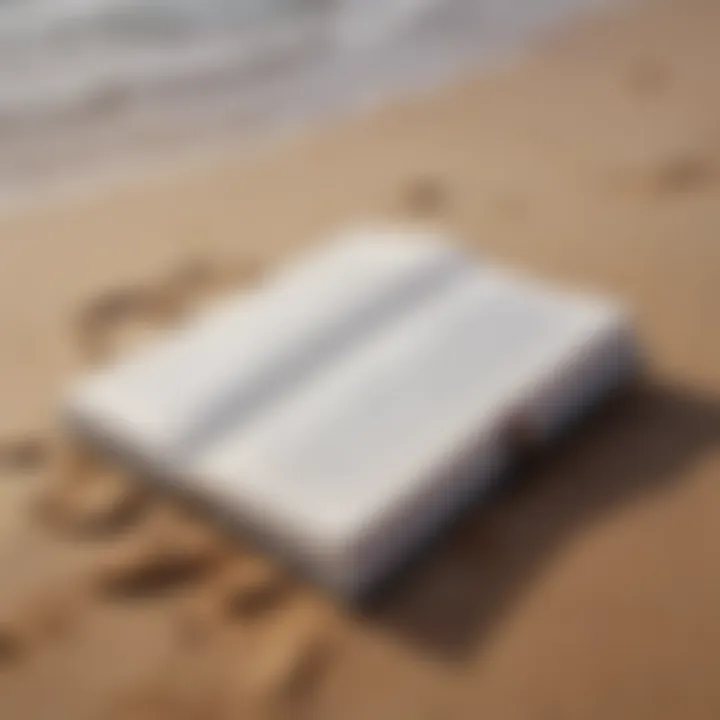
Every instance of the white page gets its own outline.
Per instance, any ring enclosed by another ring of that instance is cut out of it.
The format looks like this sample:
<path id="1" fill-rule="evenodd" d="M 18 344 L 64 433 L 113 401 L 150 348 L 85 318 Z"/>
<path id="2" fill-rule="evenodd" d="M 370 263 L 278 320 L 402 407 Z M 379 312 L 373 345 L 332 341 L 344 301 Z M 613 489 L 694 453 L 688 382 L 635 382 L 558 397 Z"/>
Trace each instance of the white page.
<path id="1" fill-rule="evenodd" d="M 230 416 L 235 424 L 252 415 L 261 406 L 334 353 L 341 352 L 359 336 L 396 314 L 404 312 L 416 297 L 433 292 L 453 275 L 467 270 L 466 262 L 431 234 L 390 229 L 386 231 L 361 231 L 344 236 L 288 267 L 256 291 L 238 294 L 185 328 L 118 365 L 93 376 L 76 388 L 70 400 L 71 414 L 82 423 L 101 423 L 111 435 L 126 435 L 130 443 L 142 445 L 146 455 L 191 453 L 217 425 L 222 427 Z"/>
<path id="2" fill-rule="evenodd" d="M 267 512 L 267 520 L 314 535 L 320 543 L 345 543 L 395 503 L 411 498 L 431 468 L 438 468 L 471 438 L 496 431 L 565 359 L 580 351 L 585 340 L 618 321 L 614 308 L 554 293 L 501 272 L 487 270 L 460 278 L 393 325 L 382 330 L 322 374 L 286 395 L 284 400 L 258 416 L 250 427 L 226 428 L 199 456 L 193 470 L 198 487 L 261 522 Z"/>

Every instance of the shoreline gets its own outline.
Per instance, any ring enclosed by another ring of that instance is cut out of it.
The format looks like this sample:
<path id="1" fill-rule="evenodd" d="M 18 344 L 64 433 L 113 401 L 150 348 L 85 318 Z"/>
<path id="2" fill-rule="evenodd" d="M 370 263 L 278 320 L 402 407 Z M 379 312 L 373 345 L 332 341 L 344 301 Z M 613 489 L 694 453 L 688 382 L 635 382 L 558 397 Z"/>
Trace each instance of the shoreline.
<path id="1" fill-rule="evenodd" d="M 157 178 L 160 182 L 176 173 L 186 174 L 227 160 L 228 150 L 233 156 L 233 162 L 243 162 L 246 154 L 273 152 L 274 147 L 319 134 L 336 125 L 356 121 L 391 108 L 428 98 L 448 87 L 468 85 L 519 64 L 552 43 L 554 38 L 586 25 L 607 14 L 623 12 L 629 7 L 615 0 L 593 1 L 567 11 L 566 16 L 552 20 L 508 45 L 489 46 L 483 54 L 460 53 L 444 67 L 430 62 L 425 70 L 417 66 L 411 74 L 384 87 L 381 82 L 373 89 L 371 77 L 363 78 L 367 86 L 355 96 L 350 91 L 326 88 L 312 104 L 292 109 L 278 97 L 275 109 L 251 119 L 253 109 L 244 107 L 242 96 L 233 98 L 228 80 L 228 90 L 211 100 L 207 108 L 200 88 L 196 88 L 197 98 L 188 90 L 178 115 L 169 101 L 152 111 L 148 107 L 129 123 L 111 114 L 103 118 L 104 99 L 99 95 L 97 120 L 90 111 L 82 116 L 81 130 L 69 130 L 48 120 L 49 139 L 39 141 L 37 129 L 34 134 L 11 136 L 9 147 L 0 146 L 0 166 L 5 166 L 0 177 L 0 212 L 55 201 L 75 196 L 99 184 L 104 192 L 112 192 L 113 188 Z M 202 105 L 202 114 L 193 120 L 192 105 Z M 77 176 L 70 181 L 64 179 L 68 174 Z"/>

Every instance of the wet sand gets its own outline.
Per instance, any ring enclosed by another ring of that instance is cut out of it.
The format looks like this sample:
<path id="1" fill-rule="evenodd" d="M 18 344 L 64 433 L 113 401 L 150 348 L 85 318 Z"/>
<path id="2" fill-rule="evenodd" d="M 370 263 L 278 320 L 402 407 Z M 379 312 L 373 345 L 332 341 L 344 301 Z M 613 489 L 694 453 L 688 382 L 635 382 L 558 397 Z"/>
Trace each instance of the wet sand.
<path id="1" fill-rule="evenodd" d="M 44 208 L 5 213 L 0 223 L 0 717 L 12 719 L 159 718 L 465 719 L 713 719 L 720 716 L 720 522 L 720 168 L 720 5 L 712 0 L 655 1 L 564 32 L 518 66 L 310 133 L 249 159 L 230 155 L 220 164 Z M 54 428 L 54 413 L 68 378 L 183 317 L 222 289 L 259 281 L 265 268 L 353 219 L 404 215 L 428 209 L 438 213 L 472 251 L 529 269 L 547 279 L 616 294 L 633 308 L 652 372 L 638 392 L 614 402 L 525 474 L 520 488 L 473 512 L 366 612 L 341 608 L 167 499 L 139 492 L 137 483 L 99 459 L 73 452 Z"/>

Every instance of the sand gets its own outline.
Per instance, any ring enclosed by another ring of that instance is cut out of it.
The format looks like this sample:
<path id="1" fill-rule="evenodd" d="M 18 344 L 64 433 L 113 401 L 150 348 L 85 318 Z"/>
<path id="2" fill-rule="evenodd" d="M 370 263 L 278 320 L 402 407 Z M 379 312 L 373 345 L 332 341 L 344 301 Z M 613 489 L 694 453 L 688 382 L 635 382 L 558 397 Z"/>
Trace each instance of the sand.
<path id="1" fill-rule="evenodd" d="M 712 0 L 656 0 L 564 31 L 514 67 L 316 130 L 249 157 L 229 152 L 223 161 L 67 201 L 5 213 L 0 219 L 0 715 L 9 719 L 161 718 L 498 719 L 716 718 L 720 716 L 720 521 L 720 129 L 720 5 Z M 54 412 L 68 378 L 195 309 L 220 289 L 256 281 L 264 268 L 355 218 L 403 216 L 420 195 L 472 250 L 559 282 L 616 294 L 633 308 L 651 371 L 644 387 L 613 404 L 525 474 L 520 488 L 471 513 L 369 610 L 343 609 L 164 498 L 123 493 L 102 460 L 71 453 L 54 428 Z M 421 187 L 440 182 L 444 201 Z"/>

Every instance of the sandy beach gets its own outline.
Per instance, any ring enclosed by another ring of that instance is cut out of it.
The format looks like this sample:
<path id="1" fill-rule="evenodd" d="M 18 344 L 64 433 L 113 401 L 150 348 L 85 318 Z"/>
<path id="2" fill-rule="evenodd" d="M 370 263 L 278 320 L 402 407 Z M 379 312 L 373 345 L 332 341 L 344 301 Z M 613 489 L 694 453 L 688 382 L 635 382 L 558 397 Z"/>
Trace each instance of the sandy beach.
<path id="1" fill-rule="evenodd" d="M 294 718 L 326 720 L 410 720 L 490 718 L 497 720 L 715 719 L 720 716 L 720 378 L 720 47 L 720 4 L 711 0 L 649 0 L 630 9 L 612 11 L 557 34 L 517 65 L 296 136 L 250 157 L 240 152 L 160 179 L 144 179 L 59 202 L 3 212 L 0 225 L 0 718 L 11 720 L 73 720 L 121 718 Z M 366 612 L 342 608 L 162 498 L 144 498 L 99 461 L 73 456 L 55 428 L 56 408 L 68 381 L 91 363 L 131 345 L 227 287 L 258 281 L 264 269 L 356 219 L 407 216 L 409 189 L 427 177 L 444 189 L 443 220 L 471 251 L 558 282 L 616 295 L 634 310 L 651 377 L 637 392 L 614 403 L 528 472 L 521 489 L 475 510 Z M 172 545 L 174 566 L 157 588 L 151 554 Z M 104 477 L 99 490 L 67 490 L 93 474 Z"/>

